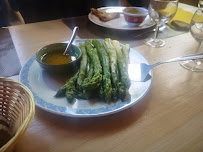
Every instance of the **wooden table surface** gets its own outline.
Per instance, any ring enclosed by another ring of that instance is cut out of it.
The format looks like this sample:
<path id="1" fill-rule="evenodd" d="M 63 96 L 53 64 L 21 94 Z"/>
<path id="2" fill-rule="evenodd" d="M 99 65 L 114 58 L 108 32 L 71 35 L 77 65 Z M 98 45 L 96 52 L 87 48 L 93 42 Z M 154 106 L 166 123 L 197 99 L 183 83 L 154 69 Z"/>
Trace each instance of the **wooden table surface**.
<path id="1" fill-rule="evenodd" d="M 203 73 L 192 72 L 183 68 L 177 63 L 163 64 L 153 69 L 153 79 L 151 87 L 145 97 L 132 107 L 120 112 L 111 115 L 94 118 L 75 118 L 60 116 L 46 112 L 36 107 L 36 113 L 34 118 L 24 135 L 19 141 L 15 148 L 15 152 L 90 152 L 94 151 L 101 152 L 107 151 L 116 152 L 169 152 L 199 152 L 203 151 L 203 136 L 202 121 L 203 115 L 202 111 L 203 105 L 202 101 L 203 99 Z M 23 66 L 30 57 L 40 48 L 47 44 L 58 42 L 62 42 L 68 40 L 72 32 L 71 28 L 67 26 L 60 20 L 53 20 L 44 22 L 14 26 L 9 27 L 12 38 L 22 66 Z M 145 57 L 150 64 L 163 60 L 193 53 L 198 44 L 193 38 L 189 32 L 165 39 L 166 45 L 161 48 L 151 48 L 143 44 L 133 48 Z M 105 38 L 105 35 L 100 35 L 94 38 Z M 89 23 L 83 25 L 83 29 L 87 28 Z M 18 76 L 9 77 L 18 80 Z M 86 31 L 87 35 L 91 31 Z M 77 39 L 81 39 L 78 35 Z M 96 35 L 96 33 L 91 34 Z"/>

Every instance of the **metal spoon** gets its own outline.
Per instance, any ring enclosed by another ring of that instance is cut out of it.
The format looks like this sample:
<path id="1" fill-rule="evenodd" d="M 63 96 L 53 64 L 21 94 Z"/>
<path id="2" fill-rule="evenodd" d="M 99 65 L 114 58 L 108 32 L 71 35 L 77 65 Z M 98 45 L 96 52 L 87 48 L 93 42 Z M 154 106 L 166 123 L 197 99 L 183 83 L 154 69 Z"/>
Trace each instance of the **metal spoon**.
<path id="1" fill-rule="evenodd" d="M 68 54 L 68 51 L 72 43 L 76 36 L 79 29 L 78 25 L 77 27 L 76 25 L 73 30 L 73 32 L 70 39 L 69 43 L 68 43 L 66 48 L 63 54 L 64 55 Z"/>

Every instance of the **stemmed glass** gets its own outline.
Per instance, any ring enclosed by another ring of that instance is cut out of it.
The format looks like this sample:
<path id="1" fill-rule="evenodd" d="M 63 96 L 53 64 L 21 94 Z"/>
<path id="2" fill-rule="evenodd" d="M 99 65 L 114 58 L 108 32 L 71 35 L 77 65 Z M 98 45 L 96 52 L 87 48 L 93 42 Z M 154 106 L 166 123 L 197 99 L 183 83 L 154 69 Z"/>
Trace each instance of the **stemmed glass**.
<path id="1" fill-rule="evenodd" d="M 197 49 L 196 48 L 196 53 L 199 53 L 201 49 L 201 48 L 203 45 L 203 9 L 198 9 L 193 16 L 193 17 L 190 24 L 190 32 L 194 39 L 198 41 L 199 43 Z M 179 63 L 185 68 L 192 71 L 199 72 L 203 72 L 203 61 L 201 60 L 190 60 L 186 61 L 183 61 Z"/>
<path id="2" fill-rule="evenodd" d="M 154 33 L 154 37 L 146 40 L 145 44 L 146 44 L 152 47 L 162 47 L 166 44 L 165 43 L 162 39 L 158 39 L 157 37 L 159 29 L 159 26 L 164 23 L 166 23 L 172 19 L 176 13 L 178 6 L 178 0 L 151 0 L 148 8 L 149 14 L 149 15 L 153 20 L 156 24 L 156 29 Z"/>

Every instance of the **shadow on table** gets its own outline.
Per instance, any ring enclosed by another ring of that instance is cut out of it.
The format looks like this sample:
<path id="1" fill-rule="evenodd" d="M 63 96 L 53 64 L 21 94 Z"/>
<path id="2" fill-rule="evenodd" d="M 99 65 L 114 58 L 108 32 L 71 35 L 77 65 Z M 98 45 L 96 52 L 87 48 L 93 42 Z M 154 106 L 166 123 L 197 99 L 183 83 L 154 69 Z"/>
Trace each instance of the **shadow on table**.
<path id="1" fill-rule="evenodd" d="M 121 30 L 111 29 L 99 26 L 90 22 L 87 16 L 79 16 L 81 17 L 66 18 L 61 20 L 71 29 L 73 29 L 75 25 L 79 26 L 79 30 L 78 35 L 81 39 L 93 39 L 91 38 L 100 39 L 109 38 L 118 40 L 122 43 L 124 44 L 128 43 L 132 47 L 138 46 L 144 44 L 145 39 L 146 39 L 153 36 L 154 30 L 153 32 L 154 26 L 147 29 L 137 30 Z M 166 38 L 181 34 L 186 32 L 188 31 L 178 31 L 171 28 L 167 25 L 166 24 L 166 28 L 162 31 L 159 31 L 158 37 L 163 39 Z"/>
<path id="2" fill-rule="evenodd" d="M 35 119 L 36 119 L 49 130 L 53 130 L 57 135 L 57 130 L 63 131 L 68 133 L 69 132 L 77 134 L 84 133 L 90 135 L 107 136 L 110 134 L 114 134 L 118 132 L 123 130 L 131 125 L 136 123 L 142 116 L 147 109 L 148 107 L 148 103 L 150 96 L 150 90 L 147 95 L 141 100 L 133 106 L 132 107 L 116 113 L 105 116 L 88 118 L 78 118 L 61 116 L 50 113 L 38 108 L 37 107 L 36 112 Z"/>
<path id="3" fill-rule="evenodd" d="M 100 39 L 109 38 L 119 40 L 122 44 L 128 43 L 132 46 L 130 47 L 134 47 L 138 45 L 143 44 L 142 39 L 144 38 L 135 38 L 134 36 L 143 32 L 143 30 L 137 31 L 119 30 L 114 29 L 110 29 L 96 25 L 89 21 L 87 17 L 88 16 L 82 16 L 80 17 L 68 19 L 63 19 L 63 22 L 71 29 L 73 29 L 75 25 L 79 26 L 79 30 L 78 35 L 81 39 L 91 39 L 95 38 L 96 39 Z M 151 30 L 154 28 L 150 28 L 147 30 Z"/>
<path id="4" fill-rule="evenodd" d="M 14 45 L 8 28 L 0 28 L 0 77 L 7 77 L 19 74 L 20 70 L 21 70 L 21 66 L 16 50 Z"/>

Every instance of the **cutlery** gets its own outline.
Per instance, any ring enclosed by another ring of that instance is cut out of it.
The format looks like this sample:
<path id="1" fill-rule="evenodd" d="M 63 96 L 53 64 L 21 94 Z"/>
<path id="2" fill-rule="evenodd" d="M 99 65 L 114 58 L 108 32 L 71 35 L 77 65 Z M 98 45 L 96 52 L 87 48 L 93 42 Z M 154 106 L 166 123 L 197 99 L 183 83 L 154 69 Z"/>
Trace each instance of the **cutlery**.
<path id="1" fill-rule="evenodd" d="M 197 53 L 199 54 L 195 54 L 184 56 L 179 57 L 170 59 L 165 61 L 155 63 L 155 64 L 150 65 L 143 63 L 128 64 L 128 72 L 130 80 L 135 81 L 139 81 L 143 82 L 146 81 L 151 78 L 150 74 L 148 73 L 152 70 L 151 69 L 159 65 L 166 63 L 181 61 L 190 60 L 203 59 L 203 53 Z"/>
<path id="2" fill-rule="evenodd" d="M 69 43 L 68 43 L 66 48 L 63 54 L 64 55 L 66 55 L 67 54 L 70 47 L 72 43 L 76 36 L 79 29 L 79 27 L 75 26 L 73 30 L 73 32 L 69 41 Z"/>

